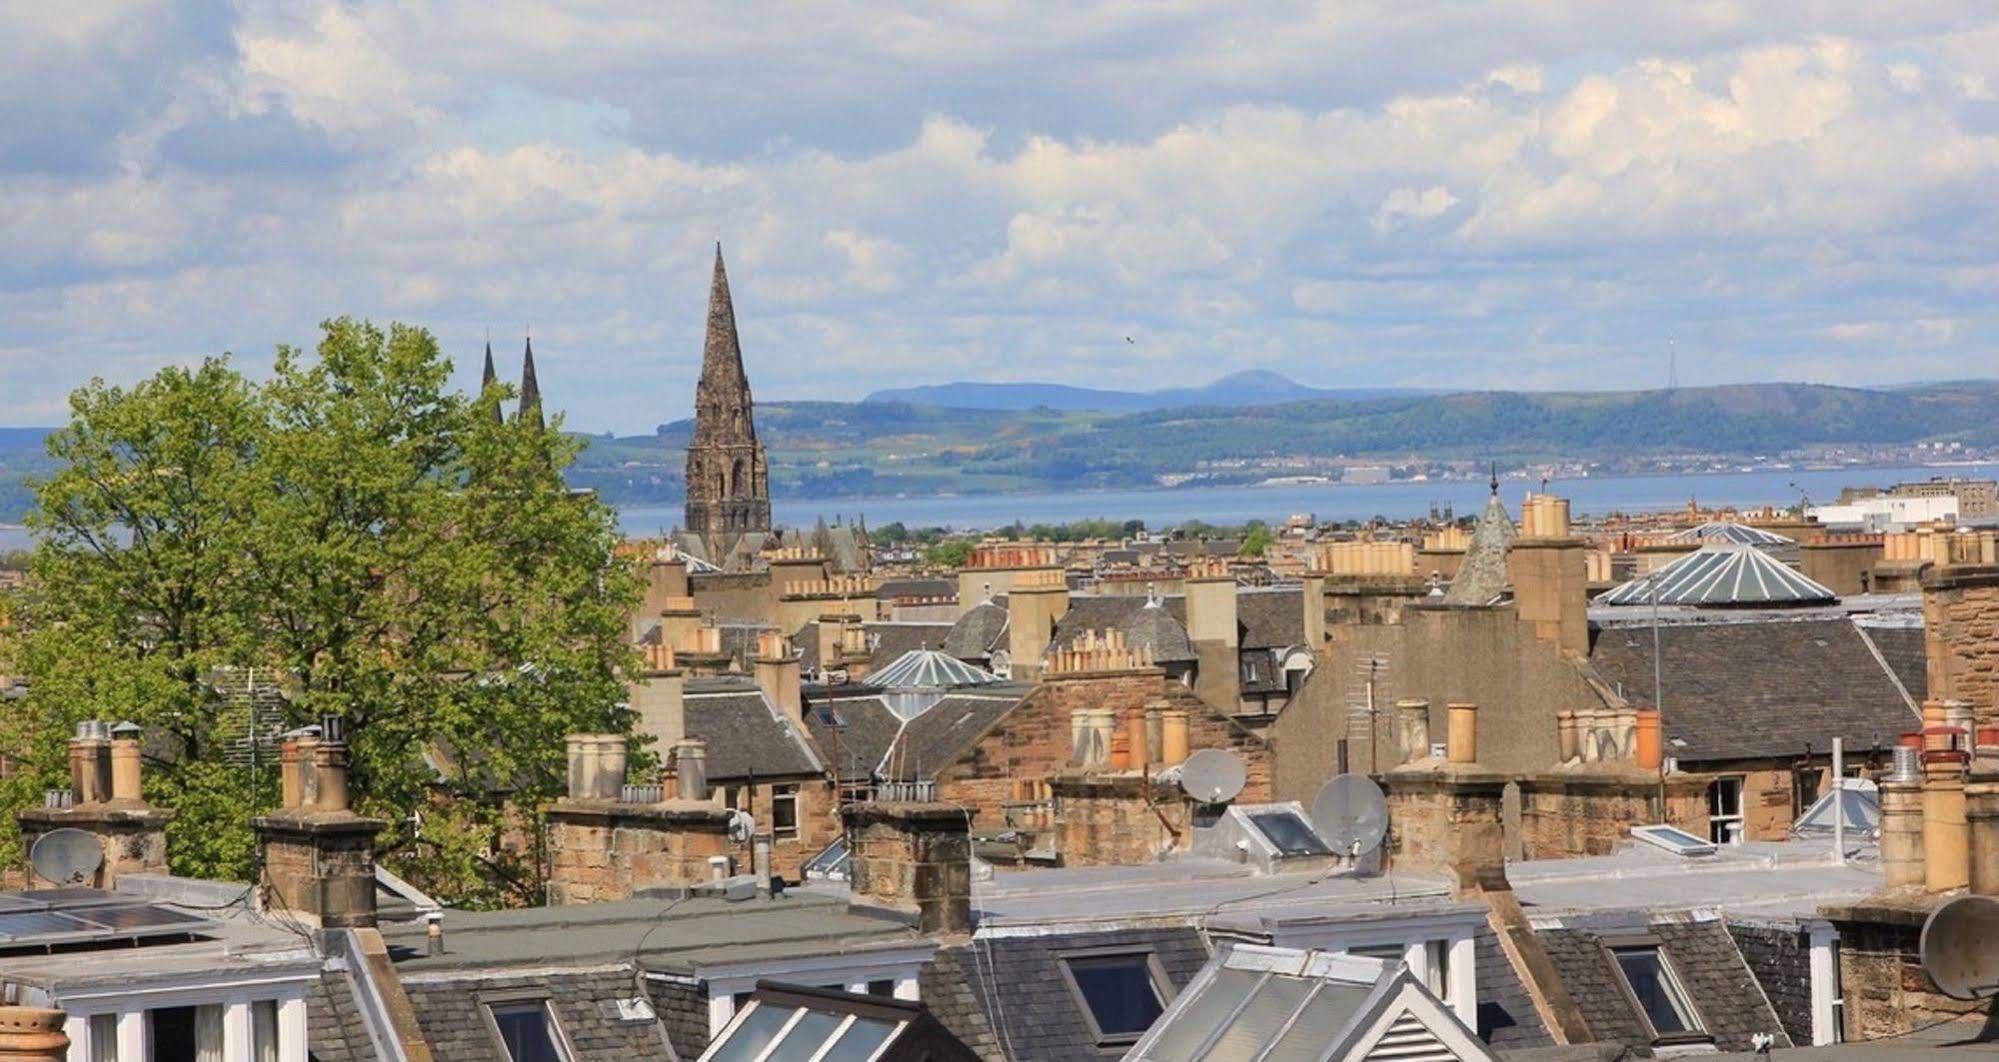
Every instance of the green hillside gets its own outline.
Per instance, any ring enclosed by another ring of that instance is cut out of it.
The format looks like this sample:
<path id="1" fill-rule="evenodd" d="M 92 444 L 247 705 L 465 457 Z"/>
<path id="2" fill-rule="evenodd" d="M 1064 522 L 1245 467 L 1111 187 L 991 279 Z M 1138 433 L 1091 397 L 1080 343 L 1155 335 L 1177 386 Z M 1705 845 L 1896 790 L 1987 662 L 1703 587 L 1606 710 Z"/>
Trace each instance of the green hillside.
<path id="1" fill-rule="evenodd" d="M 1968 382 L 1878 391 L 1802 384 L 1764 384 L 1633 392 L 1482 392 L 1348 400 L 1317 399 L 1254 407 L 1192 407 L 1132 413 L 967 410 L 900 403 L 768 403 L 757 408 L 758 425 L 771 454 L 775 490 L 806 497 L 1144 486 L 1211 462 L 1251 461 L 1292 456 L 1459 460 L 1608 460 L 1666 454 L 1773 455 L 1811 445 L 1886 445 L 1949 440 L 1982 446 L 1999 445 L 1999 383 Z M 574 477 L 619 501 L 669 501 L 679 496 L 682 452 L 692 421 L 664 424 L 656 436 L 593 440 Z"/>

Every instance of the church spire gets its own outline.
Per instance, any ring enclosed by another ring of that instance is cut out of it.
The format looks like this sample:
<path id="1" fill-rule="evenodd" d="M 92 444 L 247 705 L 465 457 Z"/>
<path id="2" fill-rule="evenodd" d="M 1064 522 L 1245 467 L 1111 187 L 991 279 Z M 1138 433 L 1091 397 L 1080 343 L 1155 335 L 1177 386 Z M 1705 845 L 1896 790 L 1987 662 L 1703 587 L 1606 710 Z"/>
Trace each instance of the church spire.
<path id="1" fill-rule="evenodd" d="M 490 338 L 485 345 L 481 390 L 482 396 L 489 392 L 498 382 L 498 378 L 493 357 Z M 493 418 L 496 424 L 503 421 L 503 416 L 496 402 L 493 412 Z"/>
<path id="2" fill-rule="evenodd" d="M 525 421 L 531 418 L 536 428 L 541 428 L 544 424 L 541 399 L 533 357 L 531 336 L 526 342 L 520 394 L 519 411 L 520 418 Z"/>
<path id="3" fill-rule="evenodd" d="M 718 240 L 713 268 L 699 389 L 697 393 L 697 428 L 716 429 L 742 422 L 753 438 L 754 428 L 749 426 L 747 413 L 750 402 L 749 386 L 743 364 L 733 304 L 721 246 Z M 698 416 L 705 408 L 713 412 L 707 417 Z"/>

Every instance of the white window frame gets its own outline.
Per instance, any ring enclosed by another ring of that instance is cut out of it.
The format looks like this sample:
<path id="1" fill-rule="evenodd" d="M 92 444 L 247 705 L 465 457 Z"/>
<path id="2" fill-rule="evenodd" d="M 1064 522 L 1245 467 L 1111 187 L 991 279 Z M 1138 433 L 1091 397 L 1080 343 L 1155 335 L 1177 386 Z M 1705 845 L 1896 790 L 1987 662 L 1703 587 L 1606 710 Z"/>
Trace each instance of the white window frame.
<path id="1" fill-rule="evenodd" d="M 1601 942 L 1609 963 L 1628 1002 L 1639 1019 L 1651 1033 L 1654 1043 L 1711 1040 L 1713 1036 L 1662 941 L 1647 936 L 1624 939 L 1612 939 Z M 1668 992 L 1677 1000 L 1676 1010 L 1683 1011 L 1687 1022 L 1692 1027 L 1682 1032 L 1661 1032 L 1654 1024 L 1650 1014 L 1639 999 L 1619 957 L 1620 952 L 1649 952 L 1656 958 Z"/>
<path id="2" fill-rule="evenodd" d="M 1746 777 L 1738 775 L 1716 777 L 1709 785 L 1709 811 L 1710 839 L 1718 845 L 1731 843 L 1746 839 L 1746 800 L 1747 794 Z M 1734 785 L 1736 811 L 1732 814 L 1721 814 L 1715 795 L 1725 785 Z M 1727 827 L 1730 822 L 1742 827 L 1733 833 Z"/>
<path id="3" fill-rule="evenodd" d="M 66 1011 L 65 1032 L 72 1041 L 68 1057 L 71 1062 L 88 1062 L 93 1047 L 92 1017 L 115 1015 L 118 1059 L 142 1062 L 150 1057 L 147 1011 L 179 1007 L 218 1005 L 223 1008 L 224 1062 L 255 1062 L 252 1004 L 271 1001 L 277 1005 L 278 1062 L 308 1062 L 306 984 L 320 975 L 317 969 L 264 976 L 223 975 L 177 986 L 135 987 L 127 985 L 77 992 L 56 988 L 51 1006 Z"/>
<path id="4" fill-rule="evenodd" d="M 1330 933 L 1313 933 L 1271 942 L 1280 946 L 1348 953 L 1357 949 L 1396 946 L 1402 949 L 1401 957 L 1414 979 L 1429 988 L 1433 978 L 1432 952 L 1445 956 L 1445 992 L 1435 993 L 1468 1027 L 1477 1028 L 1477 989 L 1475 943 L 1477 928 L 1486 924 L 1483 912 L 1473 912 L 1461 918 L 1413 920 L 1365 927 L 1333 926 Z"/>
<path id="5" fill-rule="evenodd" d="M 553 1007 L 552 996 L 539 990 L 503 991 L 477 993 L 477 1003 L 496 1056 L 511 1061 L 498 1022 L 497 1009 L 540 1009 L 557 1056 L 564 1062 L 572 1062 L 576 1056 L 561 1022 Z"/>
<path id="6" fill-rule="evenodd" d="M 935 947 L 926 946 L 922 948 L 879 952 L 870 954 L 814 956 L 769 963 L 735 964 L 697 969 L 692 980 L 706 986 L 709 1034 L 712 1042 L 736 1015 L 735 996 L 753 993 L 759 979 L 804 984 L 844 984 L 849 992 L 864 992 L 869 981 L 894 980 L 893 999 L 920 1002 L 919 973 L 935 954 Z M 648 972 L 648 980 L 687 984 L 687 977 Z"/>
<path id="7" fill-rule="evenodd" d="M 795 783 L 780 783 L 771 785 L 770 810 L 770 820 L 772 835 L 775 841 L 796 841 L 800 838 L 801 808 L 800 787 Z M 791 808 L 791 826 L 787 829 L 780 829 L 776 810 L 779 802 L 788 802 Z"/>
<path id="8" fill-rule="evenodd" d="M 1143 968 L 1158 1003 L 1161 1017 L 1171 1007 L 1175 993 L 1155 951 L 1149 947 L 1127 947 L 1088 948 L 1063 952 L 1056 956 L 1063 981 L 1092 1034 L 1097 1047 L 1105 1049 L 1129 1047 L 1143 1037 L 1145 1029 L 1132 1033 L 1109 1033 L 1101 1028 L 1085 994 L 1075 976 L 1072 964 L 1122 960 L 1135 961 Z"/>
<path id="9" fill-rule="evenodd" d="M 1840 935 L 1830 923 L 1813 923 L 1808 925 L 1811 998 L 1812 1042 L 1814 1046 L 1837 1044 L 1844 1041 L 1843 1021 L 1845 1006 L 1840 965 Z"/>

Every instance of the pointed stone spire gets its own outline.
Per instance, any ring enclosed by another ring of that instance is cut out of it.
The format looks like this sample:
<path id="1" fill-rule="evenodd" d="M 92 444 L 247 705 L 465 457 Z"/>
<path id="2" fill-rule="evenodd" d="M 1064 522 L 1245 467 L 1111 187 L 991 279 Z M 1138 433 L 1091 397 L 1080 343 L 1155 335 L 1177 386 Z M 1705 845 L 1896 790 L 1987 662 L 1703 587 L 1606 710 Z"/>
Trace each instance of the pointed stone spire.
<path id="1" fill-rule="evenodd" d="M 485 345 L 481 390 L 482 396 L 492 389 L 498 381 L 490 340 L 489 338 Z M 493 411 L 493 419 L 496 424 L 504 422 L 503 415 L 496 402 Z"/>
<path id="2" fill-rule="evenodd" d="M 737 424 L 754 440 L 754 429 L 747 413 L 751 403 L 747 378 L 743 365 L 736 320 L 721 245 L 718 240 L 713 268 L 701 373 L 697 395 L 697 438 L 705 431 L 711 436 L 719 431 L 734 435 Z M 745 441 L 729 437 L 728 442 Z"/>
<path id="3" fill-rule="evenodd" d="M 541 400 L 532 351 L 532 342 L 530 336 L 526 342 L 519 405 L 519 416 L 524 421 L 531 419 L 537 428 L 544 426 Z"/>
<path id="4" fill-rule="evenodd" d="M 1476 521 L 1471 542 L 1457 572 L 1444 596 L 1444 603 L 1451 605 L 1482 606 L 1491 604 L 1503 594 L 1509 582 L 1506 554 L 1519 534 L 1498 493 L 1495 470 L 1492 490 L 1486 508 Z"/>
<path id="5" fill-rule="evenodd" d="M 717 544 L 749 534 L 766 535 L 771 528 L 766 457 L 754 429 L 752 396 L 744 368 L 726 269 L 718 241 L 713 271 L 700 377 L 695 396 L 695 427 L 687 450 L 685 515 L 688 530 Z M 727 551 L 718 544 L 711 552 Z"/>

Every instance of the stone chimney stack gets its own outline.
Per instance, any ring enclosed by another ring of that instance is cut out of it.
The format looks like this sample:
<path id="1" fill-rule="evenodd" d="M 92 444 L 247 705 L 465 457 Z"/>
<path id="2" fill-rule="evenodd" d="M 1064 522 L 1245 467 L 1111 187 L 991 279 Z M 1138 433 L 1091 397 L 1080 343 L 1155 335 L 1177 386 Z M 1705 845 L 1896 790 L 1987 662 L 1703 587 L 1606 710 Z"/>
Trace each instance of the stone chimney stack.
<path id="1" fill-rule="evenodd" d="M 24 850 L 29 850 L 38 838 L 59 828 L 76 828 L 95 835 L 104 849 L 103 862 L 89 884 L 108 889 L 114 887 L 120 874 L 167 872 L 166 826 L 176 813 L 148 805 L 142 797 L 139 728 L 126 722 L 114 728 L 100 721 L 81 722 L 69 748 L 71 806 L 48 806 L 23 810 L 18 817 Z"/>
<path id="2" fill-rule="evenodd" d="M 731 811 L 705 799 L 705 771 L 701 764 L 703 742 L 684 738 L 673 750 L 678 792 L 659 786 L 626 784 L 627 740 L 625 734 L 571 734 L 567 739 L 567 793 L 548 809 L 550 868 L 548 902 L 553 906 L 629 899 L 637 890 L 661 886 L 693 886 L 708 880 L 710 858 L 728 858 L 733 847 L 729 834 Z M 690 786 L 702 792 L 702 798 L 687 799 Z"/>
<path id="3" fill-rule="evenodd" d="M 883 908 L 912 918 L 919 931 L 927 935 L 963 936 L 972 931 L 969 825 L 967 811 L 953 804 L 879 801 L 850 804 L 843 811 L 852 842 L 851 893 L 854 906 Z"/>
<path id="4" fill-rule="evenodd" d="M 1508 568 L 1520 620 L 1533 624 L 1536 635 L 1575 655 L 1588 654 L 1588 594 L 1586 544 L 1571 534 L 1568 499 L 1542 494 L 1530 494 L 1522 509 L 1522 532 L 1508 550 Z"/>
<path id="5" fill-rule="evenodd" d="M 655 644 L 641 647 L 644 662 L 639 674 L 628 682 L 628 702 L 634 714 L 636 731 L 654 738 L 654 748 L 663 759 L 685 735 L 684 671 L 678 668 L 674 651 L 669 645 Z"/>
<path id="6" fill-rule="evenodd" d="M 1880 829 L 1879 850 L 1885 886 L 1891 890 L 1923 888 L 1925 881 L 1923 828 L 1924 824 L 1921 749 L 1899 744 L 1895 750 L 1893 770 L 1879 781 Z"/>
<path id="7" fill-rule="evenodd" d="M 1011 664 L 1011 679 L 1031 683 L 1040 679 L 1043 671 L 1043 657 L 1052 639 L 1057 622 L 1067 613 L 1069 604 L 1068 586 L 1063 571 L 1057 567 L 1015 572 L 1008 594 L 1008 651 Z"/>
<path id="8" fill-rule="evenodd" d="M 1226 564 L 1199 560 L 1189 567 L 1185 584 L 1185 600 L 1188 636 L 1197 657 L 1195 692 L 1210 705 L 1227 712 L 1236 712 L 1241 704 L 1239 651 L 1240 645 L 1235 579 Z"/>
<path id="9" fill-rule="evenodd" d="M 658 617 L 663 611 L 673 607 L 673 602 L 688 599 L 692 592 L 686 563 L 682 560 L 659 557 L 650 562 L 645 569 L 646 584 L 638 613 L 639 617 Z M 644 634 L 642 630 L 634 634 Z"/>
<path id="10" fill-rule="evenodd" d="M 1431 756 L 1431 746 L 1429 720 L 1430 701 L 1412 698 L 1396 701 L 1394 712 L 1397 754 L 1400 764 L 1410 764 Z"/>
<path id="11" fill-rule="evenodd" d="M 659 610 L 661 642 L 677 653 L 699 652 L 703 648 L 701 635 L 703 615 L 691 596 L 667 597 L 663 607 Z"/>
<path id="12" fill-rule="evenodd" d="M 757 683 L 779 711 L 795 723 L 803 726 L 803 704 L 801 684 L 801 664 L 789 638 L 773 631 L 759 636 L 756 654 L 752 662 Z"/>
<path id="13" fill-rule="evenodd" d="M 355 814 L 349 806 L 348 775 L 349 756 L 340 718 L 328 716 L 318 737 L 290 738 L 281 749 L 281 764 L 287 774 L 282 787 L 284 807 L 253 820 L 258 840 L 265 906 L 307 923 L 332 928 L 363 928 L 375 925 L 375 840 L 384 822 Z"/>
<path id="14" fill-rule="evenodd" d="M 1309 652 L 1316 654 L 1325 648 L 1327 637 L 1325 590 L 1326 574 L 1317 570 L 1307 570 L 1302 577 L 1301 605 L 1303 616 L 1304 645 Z"/>

